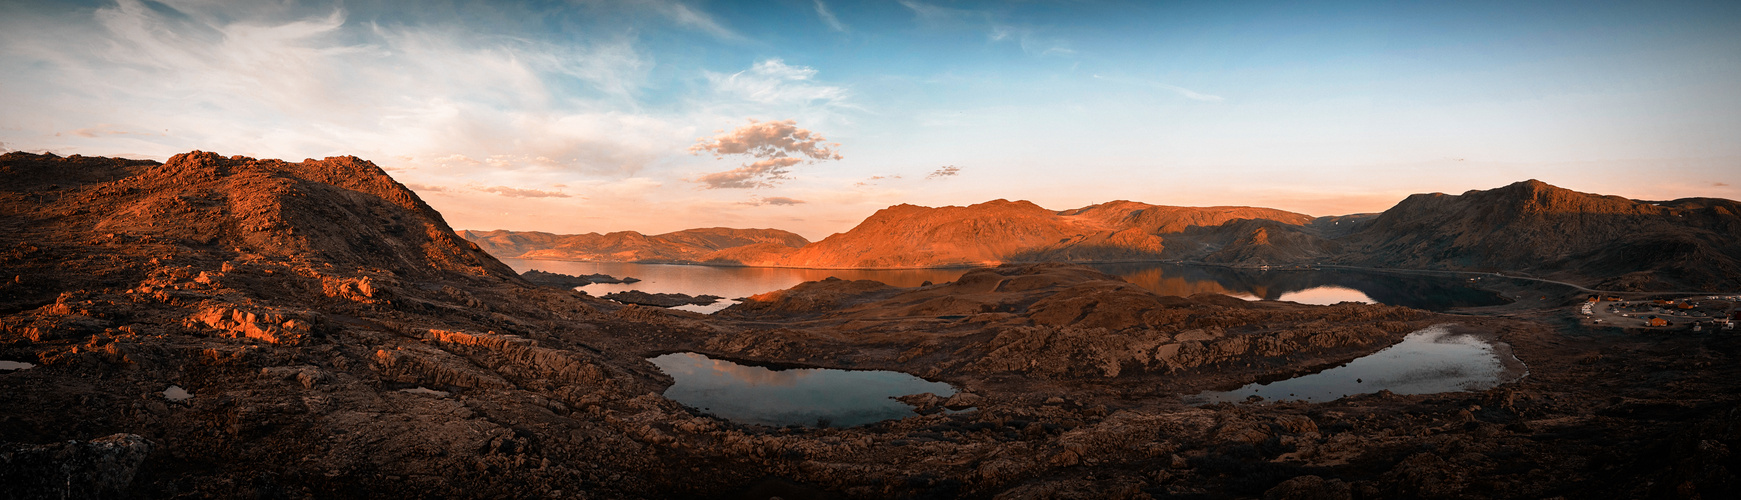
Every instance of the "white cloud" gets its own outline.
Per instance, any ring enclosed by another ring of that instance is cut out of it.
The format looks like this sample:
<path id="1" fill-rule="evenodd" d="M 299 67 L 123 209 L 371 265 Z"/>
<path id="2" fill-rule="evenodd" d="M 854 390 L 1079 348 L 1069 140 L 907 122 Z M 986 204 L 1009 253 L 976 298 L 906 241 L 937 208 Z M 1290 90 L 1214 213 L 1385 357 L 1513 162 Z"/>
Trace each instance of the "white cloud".
<path id="1" fill-rule="evenodd" d="M 729 154 L 761 159 L 732 170 L 702 175 L 692 180 L 710 189 L 723 188 L 745 188 L 768 187 L 787 177 L 790 168 L 801 163 L 843 159 L 837 150 L 839 143 L 827 143 L 825 138 L 815 132 L 797 127 L 794 120 L 762 122 L 751 120 L 748 124 L 710 138 L 703 138 L 688 150 L 694 154 L 711 153 L 718 159 Z"/>

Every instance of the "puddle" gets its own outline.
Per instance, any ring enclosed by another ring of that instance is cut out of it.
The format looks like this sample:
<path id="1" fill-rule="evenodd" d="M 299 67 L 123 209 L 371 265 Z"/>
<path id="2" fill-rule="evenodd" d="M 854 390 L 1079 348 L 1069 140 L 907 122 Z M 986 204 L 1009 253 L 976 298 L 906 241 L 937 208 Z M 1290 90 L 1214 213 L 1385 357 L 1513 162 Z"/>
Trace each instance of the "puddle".
<path id="1" fill-rule="evenodd" d="M 163 396 L 168 400 L 174 402 L 184 401 L 193 397 L 193 395 L 177 385 L 172 385 L 162 392 Z"/>
<path id="2" fill-rule="evenodd" d="M 728 299 L 721 299 L 711 304 L 701 305 L 688 304 L 672 307 L 669 309 L 687 311 L 705 314 L 711 314 L 727 308 L 740 302 L 736 300 Z"/>
<path id="3" fill-rule="evenodd" d="M 1483 390 L 1518 379 L 1527 374 L 1527 368 L 1513 356 L 1508 345 L 1483 339 L 1475 332 L 1460 329 L 1450 325 L 1436 325 L 1408 334 L 1401 342 L 1370 355 L 1358 358 L 1346 364 L 1316 373 L 1268 383 L 1253 383 L 1229 392 L 1206 392 L 1184 398 L 1187 404 L 1243 401 L 1254 395 L 1270 401 L 1278 400 L 1331 401 L 1348 395 L 1374 393 L 1384 389 L 1399 394 L 1422 394 Z"/>
<path id="4" fill-rule="evenodd" d="M 34 364 L 26 362 L 0 360 L 0 371 L 5 371 L 26 370 L 34 368 Z"/>
<path id="5" fill-rule="evenodd" d="M 778 370 L 712 359 L 698 353 L 673 353 L 648 359 L 676 381 L 663 396 L 708 414 L 745 424 L 848 427 L 917 415 L 912 407 L 891 398 L 911 394 L 930 393 L 945 397 L 955 394 L 955 389 L 946 383 L 928 381 L 906 373 L 879 370 L 795 369 Z"/>

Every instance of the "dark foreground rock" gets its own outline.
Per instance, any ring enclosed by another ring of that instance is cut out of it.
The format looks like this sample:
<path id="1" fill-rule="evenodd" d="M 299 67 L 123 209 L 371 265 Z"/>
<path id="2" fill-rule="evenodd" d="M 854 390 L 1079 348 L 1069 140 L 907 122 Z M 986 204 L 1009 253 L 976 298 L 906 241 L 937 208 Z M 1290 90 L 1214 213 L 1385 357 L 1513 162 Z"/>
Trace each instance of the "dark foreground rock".
<path id="1" fill-rule="evenodd" d="M 152 446 L 145 438 L 132 434 L 115 434 L 85 442 L 71 441 L 34 445 L 11 443 L 0 444 L 0 486 L 0 498 L 15 499 L 58 498 L 109 498 L 117 496 L 128 490 L 139 468 L 151 452 Z"/>

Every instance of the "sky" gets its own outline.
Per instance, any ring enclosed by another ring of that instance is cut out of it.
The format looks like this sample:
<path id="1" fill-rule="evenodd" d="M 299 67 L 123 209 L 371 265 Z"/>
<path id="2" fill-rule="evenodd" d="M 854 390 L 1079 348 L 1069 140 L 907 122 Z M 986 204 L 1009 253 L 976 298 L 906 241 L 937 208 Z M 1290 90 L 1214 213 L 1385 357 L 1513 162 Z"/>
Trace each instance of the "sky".
<path id="1" fill-rule="evenodd" d="M 0 150 L 158 159 L 193 150 L 285 160 L 351 155 L 374 161 L 440 211 L 455 228 L 581 233 L 632 230 L 652 234 L 696 227 L 781 228 L 815 239 L 847 230 L 880 208 L 902 203 L 937 206 L 1021 199 L 1061 211 L 1119 199 L 1181 206 L 1259 205 L 1319 216 L 1383 211 L 1411 193 L 1488 189 L 1531 178 L 1570 189 L 1649 200 L 1702 196 L 1741 200 L 1741 2 L 1280 2 L 836 0 L 707 1 L 703 0 L 443 1 L 0 1 Z"/>

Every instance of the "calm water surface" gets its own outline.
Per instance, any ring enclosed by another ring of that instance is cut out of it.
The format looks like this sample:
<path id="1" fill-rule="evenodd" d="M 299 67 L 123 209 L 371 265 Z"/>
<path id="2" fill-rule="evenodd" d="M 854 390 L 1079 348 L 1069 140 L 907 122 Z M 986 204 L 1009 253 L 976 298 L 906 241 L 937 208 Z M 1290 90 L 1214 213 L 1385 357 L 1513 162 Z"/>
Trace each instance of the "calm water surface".
<path id="1" fill-rule="evenodd" d="M 1496 294 L 1468 286 L 1464 279 L 1408 276 L 1333 270 L 1304 271 L 1286 270 L 1260 271 L 1217 267 L 1151 263 L 1134 264 L 1098 264 L 1089 266 L 1164 295 L 1188 296 L 1199 293 L 1217 293 L 1253 300 L 1282 300 L 1321 305 L 1347 301 L 1398 305 L 1438 311 L 1454 308 L 1503 304 L 1506 300 Z M 575 275 L 601 273 L 620 278 L 627 276 L 644 280 L 634 284 L 593 284 L 580 289 L 598 297 L 616 291 L 637 290 L 653 293 L 711 294 L 733 299 L 789 288 L 803 282 L 836 277 L 849 280 L 873 280 L 901 287 L 953 281 L 969 269 L 869 270 L 833 270 L 735 267 L 500 259 L 521 273 L 532 269 Z M 738 302 L 725 300 L 706 306 L 683 306 L 676 308 L 709 314 Z"/>
<path id="2" fill-rule="evenodd" d="M 671 353 L 648 359 L 676 381 L 663 395 L 680 403 L 735 422 L 776 426 L 792 425 L 850 427 L 885 420 L 915 416 L 914 408 L 891 398 L 911 394 L 930 393 L 942 396 L 952 395 L 956 391 L 949 384 L 929 381 L 904 373 L 887 371 L 822 369 L 792 369 L 778 370 L 713 359 L 697 353 Z"/>
<path id="3" fill-rule="evenodd" d="M 1311 374 L 1269 383 L 1254 383 L 1229 392 L 1207 392 L 1185 398 L 1191 404 L 1243 401 L 1254 395 L 1269 400 L 1331 401 L 1348 395 L 1372 393 L 1385 389 L 1397 394 L 1426 394 L 1446 392 L 1484 390 L 1522 377 L 1528 372 L 1505 344 L 1489 342 L 1469 333 L 1458 332 L 1450 325 L 1436 325 L 1410 334 L 1397 344 L 1338 367 Z"/>

